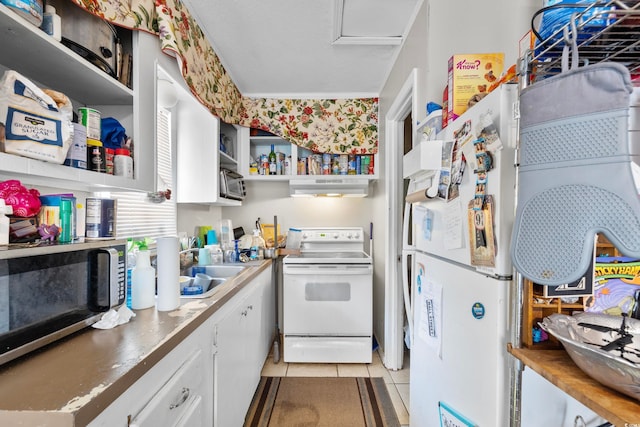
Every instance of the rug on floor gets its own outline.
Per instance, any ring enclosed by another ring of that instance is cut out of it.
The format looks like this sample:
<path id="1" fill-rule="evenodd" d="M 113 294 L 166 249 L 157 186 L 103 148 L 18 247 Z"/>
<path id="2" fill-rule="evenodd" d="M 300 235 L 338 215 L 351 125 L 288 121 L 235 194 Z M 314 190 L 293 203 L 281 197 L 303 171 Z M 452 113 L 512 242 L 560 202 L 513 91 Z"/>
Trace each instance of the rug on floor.
<path id="1" fill-rule="evenodd" d="M 244 427 L 373 427 L 399 427 L 400 425 L 385 384 L 383 378 L 353 377 L 262 377 L 246 417 Z"/>

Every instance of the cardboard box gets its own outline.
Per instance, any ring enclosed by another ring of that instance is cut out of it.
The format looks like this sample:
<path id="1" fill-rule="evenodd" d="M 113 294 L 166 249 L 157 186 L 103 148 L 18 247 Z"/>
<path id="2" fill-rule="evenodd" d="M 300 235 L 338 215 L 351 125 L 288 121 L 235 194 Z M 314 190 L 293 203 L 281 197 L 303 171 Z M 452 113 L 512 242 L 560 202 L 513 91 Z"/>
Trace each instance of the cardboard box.
<path id="1" fill-rule="evenodd" d="M 59 227 L 61 226 L 60 213 L 60 205 L 62 200 L 70 200 L 72 208 L 71 219 L 71 233 L 72 239 L 77 238 L 76 221 L 76 198 L 70 193 L 66 194 L 43 195 L 39 197 L 42 205 L 37 217 L 39 224 L 55 225 Z"/>
<path id="2" fill-rule="evenodd" d="M 468 108 L 470 101 L 478 101 L 488 93 L 490 86 L 499 79 L 504 70 L 504 53 L 489 53 L 487 54 L 458 54 L 454 55 L 449 59 L 448 70 L 448 121 L 451 122 L 464 113 Z"/>

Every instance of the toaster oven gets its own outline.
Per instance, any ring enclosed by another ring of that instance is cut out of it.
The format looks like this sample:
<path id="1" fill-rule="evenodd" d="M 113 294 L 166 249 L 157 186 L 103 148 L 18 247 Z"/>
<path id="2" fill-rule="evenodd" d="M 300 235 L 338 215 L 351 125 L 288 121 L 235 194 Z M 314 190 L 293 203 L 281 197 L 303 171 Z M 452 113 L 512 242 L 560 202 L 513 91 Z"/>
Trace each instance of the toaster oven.
<path id="1" fill-rule="evenodd" d="M 236 200 L 243 200 L 246 195 L 246 189 L 244 180 L 242 175 L 232 170 L 226 169 L 220 169 L 220 196 L 226 198 Z"/>

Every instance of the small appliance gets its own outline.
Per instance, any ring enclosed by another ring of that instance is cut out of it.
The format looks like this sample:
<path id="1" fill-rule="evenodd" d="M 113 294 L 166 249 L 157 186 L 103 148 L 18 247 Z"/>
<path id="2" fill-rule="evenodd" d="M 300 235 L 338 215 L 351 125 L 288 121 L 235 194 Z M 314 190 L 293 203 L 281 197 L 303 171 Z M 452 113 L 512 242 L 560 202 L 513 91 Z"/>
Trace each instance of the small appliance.
<path id="1" fill-rule="evenodd" d="M 242 175 L 232 170 L 226 169 L 220 169 L 220 196 L 226 198 L 236 200 L 243 200 L 246 195 L 246 189 L 244 180 Z"/>
<path id="2" fill-rule="evenodd" d="M 124 303 L 126 295 L 126 241 L 94 241 L 96 242 L 52 245 L 46 244 L 36 247 L 11 248 L 0 252 L 0 365 L 10 361 L 86 327 L 99 320 L 103 313 Z"/>

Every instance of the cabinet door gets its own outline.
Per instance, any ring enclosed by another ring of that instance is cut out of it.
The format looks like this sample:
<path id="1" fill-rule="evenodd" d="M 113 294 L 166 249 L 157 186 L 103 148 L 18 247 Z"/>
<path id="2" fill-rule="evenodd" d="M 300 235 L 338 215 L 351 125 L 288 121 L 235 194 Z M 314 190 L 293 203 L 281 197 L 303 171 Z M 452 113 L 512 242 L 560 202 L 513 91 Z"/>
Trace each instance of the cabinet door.
<path id="1" fill-rule="evenodd" d="M 251 373 L 247 369 L 247 364 L 245 348 L 247 338 L 244 334 L 246 327 L 246 304 L 247 298 L 243 298 L 240 303 L 235 305 L 231 312 L 217 324 L 216 329 L 215 345 L 218 351 L 215 356 L 214 377 L 214 427 L 237 426 L 242 425 L 247 408 L 241 403 L 245 400 L 246 384 L 250 381 Z"/>
<path id="2" fill-rule="evenodd" d="M 265 304 L 273 305 L 273 299 L 267 290 L 271 289 L 271 269 L 267 269 L 252 281 L 250 293 L 241 298 L 228 315 L 218 322 L 215 339 L 217 351 L 215 356 L 214 425 L 219 427 L 242 425 L 260 378 L 261 369 L 268 354 L 275 318 L 273 314 L 267 326 L 262 323 Z"/>
<path id="3" fill-rule="evenodd" d="M 177 180 L 177 202 L 182 203 L 207 203 L 216 202 L 219 197 L 219 161 L 218 157 L 219 119 L 214 116 L 203 106 L 194 99 L 184 96 L 177 107 Z"/>

